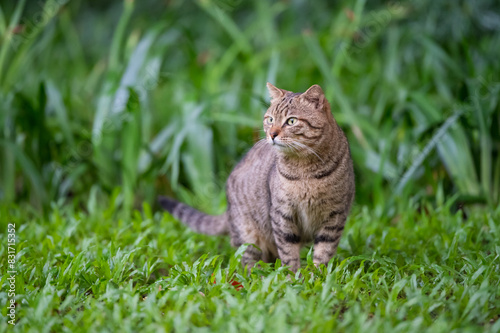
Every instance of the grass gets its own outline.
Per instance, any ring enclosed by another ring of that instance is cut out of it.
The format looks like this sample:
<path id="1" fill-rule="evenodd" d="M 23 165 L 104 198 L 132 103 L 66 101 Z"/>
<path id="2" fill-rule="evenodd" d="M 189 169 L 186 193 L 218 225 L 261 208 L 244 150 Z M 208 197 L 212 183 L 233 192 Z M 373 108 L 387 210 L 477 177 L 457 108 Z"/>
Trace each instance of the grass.
<path id="1" fill-rule="evenodd" d="M 377 217 L 366 207 L 357 206 L 348 223 L 337 255 L 328 266 L 320 270 L 311 265 L 311 256 L 306 248 L 303 253 L 301 274 L 293 275 L 278 263 L 261 265 L 246 276 L 238 260 L 241 251 L 230 248 L 228 237 L 214 237 L 195 234 L 162 212 L 153 213 L 148 204 L 127 216 L 115 210 L 115 202 L 100 207 L 89 212 L 54 204 L 47 216 L 10 206 L 1 206 L 1 224 L 4 231 L 7 222 L 16 224 L 18 245 L 17 314 L 19 320 L 13 330 L 21 332 L 92 331 L 160 332 L 165 331 L 277 332 L 322 331 L 375 332 L 500 332 L 500 228 L 497 223 L 500 218 L 500 209 L 490 213 L 478 212 L 465 219 L 461 214 L 449 213 L 450 202 L 437 207 L 429 205 L 421 212 L 411 205 L 392 220 Z M 229 283 L 233 279 L 242 283 L 239 291 Z M 7 293 L 1 292 L 0 303 L 6 304 Z M 2 332 L 8 327 L 3 319 L 0 325 Z M 0 254 L 5 267 L 5 247 Z M 0 282 L 5 290 L 5 274 Z"/>

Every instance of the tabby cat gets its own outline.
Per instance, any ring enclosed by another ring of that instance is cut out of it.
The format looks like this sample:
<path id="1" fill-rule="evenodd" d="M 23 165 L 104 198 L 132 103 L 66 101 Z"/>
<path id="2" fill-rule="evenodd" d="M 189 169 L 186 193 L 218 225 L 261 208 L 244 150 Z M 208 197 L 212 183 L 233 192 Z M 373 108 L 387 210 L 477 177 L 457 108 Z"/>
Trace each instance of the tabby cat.
<path id="1" fill-rule="evenodd" d="M 316 265 L 327 264 L 335 254 L 355 193 L 354 173 L 347 138 L 332 116 L 329 104 L 320 86 L 314 84 L 304 93 L 295 93 L 278 88 L 267 83 L 272 103 L 265 114 L 263 125 L 267 137 L 255 145 L 235 168 L 229 177 L 226 185 L 227 199 L 227 211 L 219 216 L 209 216 L 171 198 L 159 197 L 160 204 L 175 217 L 197 232 L 214 235 L 230 233 L 232 246 L 238 247 L 245 243 L 254 243 L 257 247 L 249 246 L 242 258 L 242 264 L 251 266 L 258 261 L 272 262 L 279 258 L 295 272 L 300 266 L 300 247 L 305 243 L 314 242 L 313 260 Z"/>

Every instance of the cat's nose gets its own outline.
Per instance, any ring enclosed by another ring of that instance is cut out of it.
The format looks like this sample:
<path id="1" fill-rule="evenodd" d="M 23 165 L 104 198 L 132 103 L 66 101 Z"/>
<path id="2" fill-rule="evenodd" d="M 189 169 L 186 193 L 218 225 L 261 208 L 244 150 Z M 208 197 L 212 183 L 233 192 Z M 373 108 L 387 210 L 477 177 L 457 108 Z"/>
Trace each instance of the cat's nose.
<path id="1" fill-rule="evenodd" d="M 270 134 L 271 139 L 274 141 L 275 138 L 279 135 L 279 131 L 274 130 L 276 131 L 271 131 Z"/>

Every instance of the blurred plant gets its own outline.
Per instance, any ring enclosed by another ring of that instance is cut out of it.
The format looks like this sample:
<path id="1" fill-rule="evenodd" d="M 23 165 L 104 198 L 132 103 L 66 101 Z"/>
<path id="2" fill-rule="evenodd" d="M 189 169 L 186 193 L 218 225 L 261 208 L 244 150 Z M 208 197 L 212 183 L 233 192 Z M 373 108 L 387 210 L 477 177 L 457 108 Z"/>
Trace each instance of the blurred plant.
<path id="1" fill-rule="evenodd" d="M 220 212 L 224 205 L 224 182 L 230 169 L 262 134 L 260 121 L 267 102 L 266 80 L 290 90 L 300 91 L 315 83 L 321 84 L 332 103 L 333 114 L 349 136 L 358 180 L 357 203 L 377 206 L 376 214 L 389 215 L 396 199 L 432 197 L 439 191 L 461 194 L 459 199 L 498 205 L 500 183 L 498 86 L 500 71 L 497 59 L 500 26 L 494 20 L 498 6 L 490 0 L 438 4 L 431 1 L 386 3 L 358 1 L 335 4 L 320 2 L 278 2 L 202 1 L 181 4 L 175 1 L 164 4 L 130 1 L 102 3 L 52 0 L 37 9 L 27 8 L 22 0 L 8 13 L 0 6 L 0 139 L 1 169 L 0 198 L 8 201 L 28 199 L 36 206 L 46 206 L 50 201 L 75 197 L 75 204 L 87 203 L 87 207 L 107 198 L 128 209 L 144 200 L 153 201 L 158 193 L 167 193 L 212 213 Z"/>
<path id="2" fill-rule="evenodd" d="M 60 7 L 61 1 L 48 1 L 40 7 L 38 12 L 29 20 L 21 19 L 22 12 L 26 1 L 22 0 L 17 3 L 8 22 L 0 6 L 0 31 L 1 35 L 0 58 L 0 153 L 2 157 L 0 196 L 10 202 L 16 197 L 17 163 L 23 173 L 25 181 L 30 182 L 31 198 L 34 204 L 40 205 L 46 196 L 47 188 L 42 175 L 45 162 L 50 160 L 47 142 L 48 137 L 45 110 L 50 102 L 57 119 L 63 125 L 65 137 L 72 145 L 73 141 L 69 128 L 68 120 L 59 95 L 49 88 L 50 95 L 47 96 L 46 83 L 41 83 L 36 90 L 36 84 L 40 80 L 32 80 L 31 88 L 32 96 L 27 96 L 20 92 L 22 86 L 29 84 L 34 75 L 29 72 L 29 65 L 41 49 L 47 46 L 52 31 L 43 34 Z"/>

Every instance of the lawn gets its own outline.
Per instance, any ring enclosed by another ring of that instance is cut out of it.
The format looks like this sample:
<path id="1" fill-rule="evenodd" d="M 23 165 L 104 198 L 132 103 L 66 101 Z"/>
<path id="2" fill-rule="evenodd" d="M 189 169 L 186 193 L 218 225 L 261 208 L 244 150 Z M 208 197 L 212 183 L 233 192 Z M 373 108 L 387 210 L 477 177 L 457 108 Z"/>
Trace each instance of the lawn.
<path id="1" fill-rule="evenodd" d="M 67 332 L 249 331 L 430 332 L 500 332 L 500 38 L 499 1 L 338 1 L 142 0 L 61 0 L 31 1 L 3 1 L 0 6 L 0 239 L 0 331 Z M 266 82 L 297 93 L 319 83 L 332 106 L 333 115 L 348 137 L 356 176 L 356 199 L 337 253 L 328 266 L 317 270 L 311 263 L 309 247 L 302 251 L 302 270 L 295 275 L 277 263 L 260 265 L 247 274 L 240 265 L 241 249 L 230 248 L 229 238 L 194 234 L 155 204 L 159 195 L 168 195 L 210 214 L 221 214 L 226 206 L 224 184 L 231 170 L 262 135 L 262 117 L 269 103 Z"/>
<path id="2" fill-rule="evenodd" d="M 263 264 L 248 275 L 244 273 L 238 260 L 241 250 L 231 249 L 228 237 L 212 237 L 193 233 L 166 214 L 152 211 L 146 202 L 141 210 L 122 217 L 111 205 L 92 209 L 88 213 L 54 204 L 46 217 L 18 207 L 2 208 L 2 225 L 15 222 L 19 251 L 18 256 L 16 331 L 50 332 L 107 331 L 146 332 L 179 331 L 261 332 L 338 331 L 361 332 L 500 332 L 500 228 L 497 223 L 500 217 L 500 209 L 489 213 L 478 213 L 464 218 L 461 213 L 451 214 L 447 204 L 436 207 L 429 205 L 421 213 L 411 206 L 391 220 L 380 217 L 368 209 L 356 207 L 348 223 L 336 257 L 323 270 L 314 269 L 307 249 L 303 252 L 302 269 L 296 276 L 278 264 Z M 1 303 L 6 305 L 7 295 L 4 291 L 0 296 Z M 3 320 L 0 326 L 3 332 L 9 325 Z M 241 282 L 241 289 L 232 285 L 233 280 Z M 3 246 L 1 256 L 6 257 Z M 5 284 L 6 274 L 0 283 Z"/>

